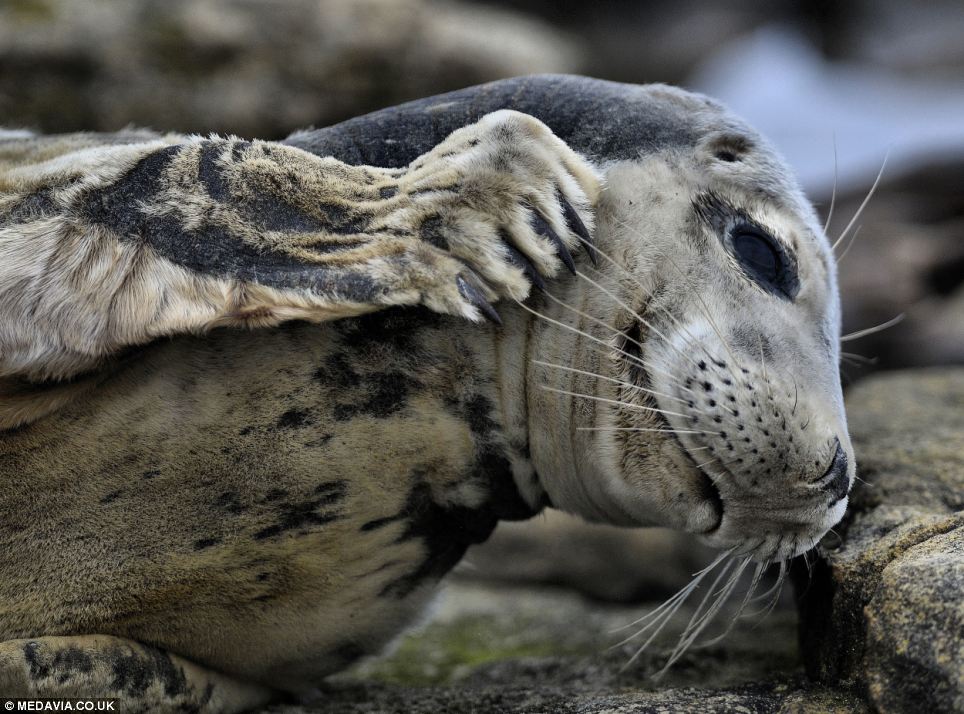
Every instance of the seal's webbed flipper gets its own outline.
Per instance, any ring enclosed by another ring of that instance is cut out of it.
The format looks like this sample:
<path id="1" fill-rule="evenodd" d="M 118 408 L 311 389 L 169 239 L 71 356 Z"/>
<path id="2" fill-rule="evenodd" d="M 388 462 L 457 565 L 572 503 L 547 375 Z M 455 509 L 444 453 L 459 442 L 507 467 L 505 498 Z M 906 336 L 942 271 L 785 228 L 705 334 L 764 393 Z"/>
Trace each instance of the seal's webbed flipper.
<path id="1" fill-rule="evenodd" d="M 62 379 L 95 367 L 102 358 L 161 336 L 200 331 L 223 325 L 268 326 L 292 319 L 325 321 L 399 305 L 423 305 L 436 311 L 478 320 L 495 315 L 490 303 L 504 296 L 519 299 L 572 261 L 570 253 L 581 241 L 570 219 L 573 210 L 591 225 L 590 207 L 600 190 L 595 170 L 536 119 L 514 112 L 497 112 L 455 132 L 402 168 L 355 166 L 278 143 L 223 138 L 169 137 L 111 146 L 92 145 L 83 137 L 64 137 L 9 140 L 0 149 L 0 378 Z"/>

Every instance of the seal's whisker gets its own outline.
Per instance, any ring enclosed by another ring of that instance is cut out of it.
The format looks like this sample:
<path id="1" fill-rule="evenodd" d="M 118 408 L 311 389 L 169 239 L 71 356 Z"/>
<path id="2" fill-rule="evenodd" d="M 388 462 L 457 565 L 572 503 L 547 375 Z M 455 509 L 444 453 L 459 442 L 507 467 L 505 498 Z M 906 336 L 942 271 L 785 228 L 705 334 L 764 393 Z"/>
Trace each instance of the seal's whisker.
<path id="1" fill-rule="evenodd" d="M 724 347 L 737 367 L 742 366 L 736 357 L 715 321 L 710 313 L 709 309 L 699 292 L 693 285 L 689 278 L 679 267 L 670 255 L 664 251 L 659 251 L 659 255 L 667 260 L 679 274 L 684 281 L 688 283 L 692 293 L 701 304 L 703 313 L 716 333 Z M 621 225 L 625 228 L 639 237 L 645 237 L 639 231 L 624 221 L 615 218 L 617 223 Z"/>
<path id="2" fill-rule="evenodd" d="M 662 306 L 654 306 L 659 310 L 668 318 L 673 322 L 676 327 L 688 337 L 691 342 L 695 343 L 702 352 L 711 360 L 716 363 L 720 362 L 714 355 L 709 352 L 705 345 L 695 339 L 689 328 L 682 323 L 666 308 Z M 605 253 L 597 249 L 597 253 L 619 270 L 639 287 L 641 293 L 646 294 L 648 292 L 639 279 L 626 268 L 613 258 Z M 604 274 L 597 268 L 589 267 L 599 278 L 610 279 L 610 277 Z"/>
<path id="3" fill-rule="evenodd" d="M 693 646 L 695 648 L 704 648 L 712 646 L 723 640 L 733 629 L 735 625 L 742 615 L 751 598 L 758 587 L 767 564 L 762 562 L 757 564 L 753 576 L 739 607 L 722 633 L 708 640 Z"/>
<path id="4" fill-rule="evenodd" d="M 618 336 L 637 346 L 641 352 L 646 349 L 643 344 L 625 334 L 616 328 L 610 325 L 603 320 L 594 317 L 569 305 L 563 301 L 553 296 L 547 290 L 544 295 L 566 309 L 599 325 L 611 332 L 614 336 Z M 657 392 L 650 390 L 643 390 L 655 394 L 676 400 L 686 404 L 686 401 Z M 693 390 L 679 384 L 679 380 L 674 380 L 676 385 L 693 393 Z M 642 389 L 644 389 L 636 386 L 622 381 L 617 382 L 621 384 Z M 709 415 L 707 412 L 703 411 L 704 414 Z M 601 377 L 603 375 L 595 375 Z"/>
<path id="5" fill-rule="evenodd" d="M 684 358 L 691 362 L 693 365 L 698 367 L 697 361 L 677 347 L 656 327 L 623 301 L 617 296 L 590 278 L 580 271 L 577 271 L 577 276 L 588 282 L 609 297 L 619 305 L 628 311 L 639 321 L 659 336 L 672 348 Z"/>
<path id="6" fill-rule="evenodd" d="M 767 591 L 764 595 L 753 600 L 761 600 L 773 593 L 767 606 L 756 612 L 747 614 L 751 617 L 759 617 L 760 622 L 766 618 L 775 607 L 782 593 L 782 589 L 788 572 L 787 561 L 781 560 L 779 566 L 779 574 L 776 581 L 771 589 Z"/>
<path id="7" fill-rule="evenodd" d="M 631 623 L 615 629 L 611 632 L 619 632 L 635 625 L 641 625 L 641 629 L 637 630 L 608 649 L 615 649 L 621 647 L 644 633 L 657 622 L 661 621 L 664 614 L 679 603 L 686 600 L 698 586 L 703 576 L 693 580 L 673 596 L 665 601 L 657 608 Z"/>
<path id="8" fill-rule="evenodd" d="M 853 246 L 856 242 L 857 238 L 862 227 L 862 224 L 857 226 L 850 240 L 844 250 L 836 260 L 838 266 L 850 251 Z"/>
<path id="9" fill-rule="evenodd" d="M 670 603 L 683 596 L 691 593 L 698 585 L 706 575 L 714 569 L 731 554 L 732 549 L 721 553 L 707 566 L 693 574 L 691 581 L 657 608 L 634 621 L 612 631 L 618 632 L 650 619 L 666 609 Z M 614 646 L 617 647 L 630 640 L 626 640 Z"/>
<path id="10" fill-rule="evenodd" d="M 661 617 L 650 622 L 625 641 L 628 641 L 643 634 L 655 626 L 657 627 L 636 651 L 623 668 L 630 666 L 647 648 L 671 620 L 675 614 L 688 598 L 695 587 L 695 581 L 687 589 L 686 596 L 681 598 L 673 604 L 673 606 L 663 613 Z M 733 559 L 727 559 L 698 607 L 698 613 L 732 565 Z M 730 553 L 726 553 L 727 558 Z M 704 575 L 711 571 L 706 571 Z"/>
<path id="11" fill-rule="evenodd" d="M 665 611 L 657 618 L 653 620 L 623 642 L 623 644 L 643 634 L 655 626 L 647 639 L 637 648 L 635 652 L 620 670 L 625 671 L 648 647 L 672 619 L 675 614 L 688 598 L 699 582 L 712 569 L 705 569 L 699 579 L 696 579 L 680 592 L 683 596 L 677 599 L 670 608 Z M 733 561 L 727 560 L 722 571 L 717 577 L 710 589 L 711 592 Z M 719 558 L 712 565 L 714 569 L 721 559 Z M 729 552 L 722 554 L 724 558 L 729 556 Z"/>
<path id="12" fill-rule="evenodd" d="M 613 350 L 618 353 L 635 362 L 641 366 L 664 375 L 681 389 L 694 393 L 692 390 L 679 383 L 675 376 L 654 366 L 630 353 L 616 347 L 606 340 L 603 340 L 577 328 L 554 319 L 550 318 L 518 301 L 515 301 L 520 307 L 550 324 L 554 325 L 573 332 L 582 336 L 591 341 L 601 345 L 609 350 Z"/>
<path id="13" fill-rule="evenodd" d="M 858 208 L 850 222 L 849 222 L 830 249 L 835 253 L 837 248 L 845 238 L 851 229 L 859 219 L 874 194 L 880 183 L 889 157 L 889 151 L 885 156 L 877 176 L 867 195 Z"/>
<path id="14" fill-rule="evenodd" d="M 855 366 L 863 364 L 874 365 L 878 363 L 878 357 L 867 357 L 861 354 L 844 351 L 840 352 L 841 361 L 845 361 Z"/>
<path id="15" fill-rule="evenodd" d="M 835 206 L 838 180 L 838 161 L 836 139 L 834 135 L 833 141 L 834 163 L 834 173 L 832 193 L 830 205 L 825 223 L 823 227 L 824 234 L 826 234 L 829 228 L 832 219 Z"/>
<path id="16" fill-rule="evenodd" d="M 557 388 L 546 385 L 538 385 L 543 390 L 573 397 L 583 398 L 599 402 L 613 404 L 623 407 L 649 412 L 653 412 L 676 416 L 683 416 L 677 413 L 653 407 L 648 407 L 627 402 L 570 391 Z"/>
<path id="17" fill-rule="evenodd" d="M 542 366 L 556 368 L 565 371 L 593 377 L 639 391 L 654 395 L 663 397 L 684 404 L 688 401 L 650 389 L 639 386 L 626 381 L 592 372 L 536 359 L 532 359 L 531 362 Z"/>
<path id="18" fill-rule="evenodd" d="M 724 565 L 691 616 L 669 657 L 667 664 L 654 677 L 659 678 L 667 669 L 670 663 L 675 662 L 681 652 L 681 646 L 695 627 L 699 628 L 706 620 L 706 616 L 714 612 L 714 608 L 722 593 L 726 592 L 732 580 L 732 573 L 721 590 L 717 592 L 717 587 L 730 571 L 736 561 L 732 557 Z"/>
<path id="19" fill-rule="evenodd" d="M 663 667 L 655 676 L 659 679 L 685 653 L 704 630 L 713 620 L 730 597 L 738 584 L 740 578 L 751 560 L 748 556 L 741 561 L 723 587 L 715 594 L 715 598 L 712 604 L 697 621 L 695 614 Z"/>
<path id="20" fill-rule="evenodd" d="M 577 427 L 576 431 L 616 431 L 639 432 L 661 433 L 672 434 L 706 434 L 706 432 L 687 430 L 652 428 L 624 427 Z"/>
<path id="21" fill-rule="evenodd" d="M 840 337 L 840 342 L 845 342 L 855 340 L 873 334 L 880 332 L 896 325 L 903 321 L 905 317 L 905 313 L 901 313 L 885 322 L 872 327 L 845 334 Z"/>

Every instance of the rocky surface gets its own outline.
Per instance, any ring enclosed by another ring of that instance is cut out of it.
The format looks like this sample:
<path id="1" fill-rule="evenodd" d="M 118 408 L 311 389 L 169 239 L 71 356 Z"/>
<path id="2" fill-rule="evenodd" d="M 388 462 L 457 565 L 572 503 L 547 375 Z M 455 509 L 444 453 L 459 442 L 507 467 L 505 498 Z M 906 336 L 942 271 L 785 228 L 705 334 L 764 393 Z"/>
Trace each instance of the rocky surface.
<path id="1" fill-rule="evenodd" d="M 855 387 L 848 396 L 852 433 L 858 456 L 860 476 L 867 482 L 856 485 L 847 518 L 837 529 L 843 540 L 826 539 L 801 609 L 801 632 L 808 673 L 825 684 L 857 687 L 879 712 L 964 711 L 964 392 L 964 368 L 881 374 Z"/>
<path id="2" fill-rule="evenodd" d="M 444 591 L 428 624 L 402 638 L 393 653 L 332 679 L 316 702 L 300 706 L 278 705 L 265 711 L 367 714 L 383 713 L 576 714 L 631 712 L 866 712 L 860 701 L 849 694 L 806 682 L 795 641 L 795 612 L 780 608 L 757 628 L 741 627 L 723 642 L 687 656 L 661 680 L 653 679 L 691 611 L 680 612 L 657 647 L 626 667 L 634 651 L 633 644 L 611 647 L 625 634 L 612 631 L 636 619 L 647 607 L 604 606 L 569 592 L 533 587 L 456 582 Z"/>
<path id="3" fill-rule="evenodd" d="M 396 103 L 502 77 L 535 72 L 577 70 L 580 54 L 574 42 L 562 31 L 521 13 L 451 0 L 179 0 L 9 0 L 0 4 L 0 123 L 52 132 L 93 130 L 115 131 L 131 124 L 176 131 L 234 133 L 254 138 L 279 138 L 307 125 L 323 125 Z"/>

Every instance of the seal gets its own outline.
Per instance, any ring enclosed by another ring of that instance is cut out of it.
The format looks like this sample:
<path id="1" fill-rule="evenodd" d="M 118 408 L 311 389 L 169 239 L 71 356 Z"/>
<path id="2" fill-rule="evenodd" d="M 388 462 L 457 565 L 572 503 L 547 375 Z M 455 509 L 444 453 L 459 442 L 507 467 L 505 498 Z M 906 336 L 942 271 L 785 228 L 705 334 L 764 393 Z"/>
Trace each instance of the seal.
<path id="1" fill-rule="evenodd" d="M 788 169 L 758 134 L 711 99 L 662 85 L 636 86 L 568 76 L 539 76 L 497 82 L 395 107 L 325 129 L 296 133 L 283 144 L 153 136 L 87 137 L 88 148 L 63 152 L 52 139 L 33 138 L 24 155 L 50 150 L 49 161 L 10 160 L 0 246 L 27 266 L 66 270 L 54 284 L 7 270 L 2 280 L 3 371 L 11 385 L 6 431 L 0 433 L 0 691 L 18 695 L 119 697 L 146 710 L 241 711 L 282 693 L 306 694 L 325 676 L 379 649 L 419 613 L 442 576 L 501 519 L 521 519 L 551 505 L 592 520 L 631 526 L 660 525 L 691 531 L 722 550 L 723 573 L 785 560 L 810 548 L 842 516 L 855 469 L 838 378 L 840 308 L 830 245 Z M 30 295 L 32 310 L 17 313 L 10 296 Z M 500 323 L 478 321 L 496 300 Z M 18 332 L 10 320 L 25 313 L 28 327 Z"/>

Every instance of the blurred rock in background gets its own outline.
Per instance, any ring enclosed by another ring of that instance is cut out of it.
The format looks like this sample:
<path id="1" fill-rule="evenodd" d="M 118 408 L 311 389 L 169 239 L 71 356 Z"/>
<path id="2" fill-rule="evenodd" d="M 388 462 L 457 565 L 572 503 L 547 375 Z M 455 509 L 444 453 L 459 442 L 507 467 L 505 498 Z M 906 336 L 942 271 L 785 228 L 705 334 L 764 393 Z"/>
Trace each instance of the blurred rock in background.
<path id="1" fill-rule="evenodd" d="M 487 542 L 470 550 L 456 572 L 461 579 L 499 581 L 508 583 L 549 585 L 573 590 L 600 601 L 629 603 L 664 599 L 672 595 L 715 556 L 714 551 L 698 543 L 693 536 L 664 529 L 630 529 L 587 523 L 576 517 L 551 509 L 530 521 L 502 523 Z"/>
<path id="2" fill-rule="evenodd" d="M 581 65 L 579 47 L 564 33 L 535 18 L 500 9 L 447 0 L 191 0 L 8 0 L 0 3 L 0 124 L 56 132 L 89 130 L 114 131 L 129 124 L 176 131 L 235 133 L 246 137 L 281 138 L 299 127 L 327 124 L 396 103 L 502 77 L 537 72 L 578 70 Z"/>

